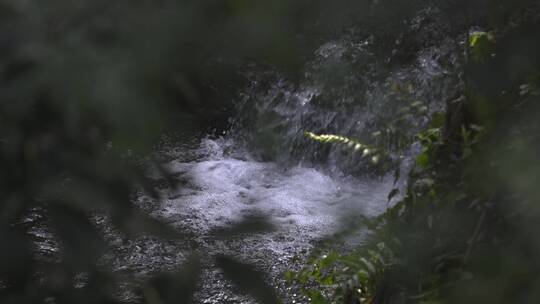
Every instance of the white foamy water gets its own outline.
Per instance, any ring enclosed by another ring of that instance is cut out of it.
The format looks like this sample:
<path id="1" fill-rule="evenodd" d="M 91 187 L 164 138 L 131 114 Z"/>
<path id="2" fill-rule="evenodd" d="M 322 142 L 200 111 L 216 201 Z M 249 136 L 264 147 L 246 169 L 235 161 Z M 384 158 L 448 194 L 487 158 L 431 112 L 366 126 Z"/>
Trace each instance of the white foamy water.
<path id="1" fill-rule="evenodd" d="M 161 200 L 155 200 L 141 195 L 138 203 L 152 208 L 145 208 L 153 216 L 186 233 L 186 239 L 172 242 L 151 238 L 144 238 L 128 241 L 117 240 L 118 246 L 110 261 L 120 272 L 131 272 L 143 277 L 177 268 L 192 251 L 201 254 L 204 265 L 198 290 L 195 296 L 195 303 L 219 304 L 224 303 L 256 303 L 250 297 L 239 293 L 225 278 L 213 261 L 214 255 L 225 254 L 262 270 L 284 299 L 284 303 L 305 303 L 306 299 L 293 292 L 283 278 L 283 272 L 299 268 L 318 241 L 339 231 L 348 220 L 355 219 L 359 215 L 373 216 L 382 213 L 387 206 L 386 197 L 393 185 L 392 178 L 378 179 L 365 179 L 337 177 L 318 169 L 303 166 L 285 167 L 272 162 L 264 162 L 254 159 L 230 139 L 209 140 L 203 138 L 198 146 L 184 153 L 170 152 L 174 159 L 166 165 L 176 178 L 178 183 L 177 187 L 161 189 Z M 239 233 L 230 233 L 241 222 L 254 219 L 264 219 L 272 226 L 258 231 L 243 230 Z M 149 174 L 159 180 L 159 174 Z"/>
<path id="2" fill-rule="evenodd" d="M 261 162 L 244 157 L 240 159 L 225 155 L 217 141 L 204 140 L 201 146 L 204 159 L 193 162 L 172 161 L 169 165 L 170 170 L 187 181 L 187 186 L 168 192 L 162 206 L 160 216 L 166 218 L 189 219 L 191 229 L 203 234 L 209 231 L 230 226 L 254 215 L 266 217 L 283 233 L 289 231 L 293 239 L 301 238 L 305 242 L 336 232 L 344 218 L 359 215 L 373 216 L 382 212 L 386 209 L 386 196 L 392 186 L 389 179 L 376 180 L 364 180 L 332 177 L 316 169 L 298 166 L 291 168 L 283 168 L 271 162 Z"/>

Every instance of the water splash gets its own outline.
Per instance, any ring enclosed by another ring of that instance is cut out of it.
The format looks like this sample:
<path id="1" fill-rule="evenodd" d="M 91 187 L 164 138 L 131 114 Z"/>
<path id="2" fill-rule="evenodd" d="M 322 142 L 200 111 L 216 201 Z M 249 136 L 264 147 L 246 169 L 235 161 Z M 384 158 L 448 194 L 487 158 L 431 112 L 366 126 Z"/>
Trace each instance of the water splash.
<path id="1" fill-rule="evenodd" d="M 251 70 L 246 76 L 253 81 L 243 92 L 237 106 L 239 114 L 234 129 L 261 158 L 280 162 L 297 163 L 326 164 L 329 169 L 337 172 L 356 167 L 362 163 L 358 158 L 344 154 L 338 149 L 324 149 L 303 137 L 305 131 L 328 134 L 337 134 L 358 139 L 362 142 L 378 145 L 397 154 L 403 154 L 414 141 L 415 134 L 426 125 L 431 114 L 443 110 L 447 100 L 455 95 L 460 81 L 456 71 L 459 65 L 456 41 L 448 38 L 441 40 L 436 44 L 419 50 L 408 63 L 399 65 L 392 63 L 392 57 L 383 60 L 374 54 L 372 37 L 359 39 L 352 34 L 346 34 L 342 37 L 325 43 L 314 52 L 314 59 L 306 65 L 303 77 L 298 81 L 293 81 L 274 71 Z"/>

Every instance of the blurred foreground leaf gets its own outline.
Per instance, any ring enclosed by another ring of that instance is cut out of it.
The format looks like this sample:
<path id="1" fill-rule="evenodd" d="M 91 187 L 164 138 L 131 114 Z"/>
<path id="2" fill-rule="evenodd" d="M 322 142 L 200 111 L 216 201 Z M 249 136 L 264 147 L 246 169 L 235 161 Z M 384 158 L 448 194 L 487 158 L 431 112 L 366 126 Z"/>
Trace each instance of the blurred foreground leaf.
<path id="1" fill-rule="evenodd" d="M 225 277 L 232 281 L 241 291 L 254 297 L 259 302 L 263 304 L 275 304 L 280 302 L 274 289 L 265 281 L 263 273 L 255 269 L 255 267 L 250 265 L 245 264 L 224 255 L 220 255 L 216 257 L 217 266 L 223 270 Z"/>
<path id="2" fill-rule="evenodd" d="M 162 274 L 154 278 L 144 285 L 142 291 L 147 304 L 169 304 L 192 303 L 192 298 L 198 283 L 201 270 L 200 259 L 198 256 L 194 255 L 175 273 Z"/>
<path id="3" fill-rule="evenodd" d="M 254 216 L 246 219 L 229 227 L 213 231 L 211 234 L 222 237 L 231 237 L 249 234 L 263 233 L 267 232 L 274 231 L 276 227 L 266 217 L 258 216 Z"/>

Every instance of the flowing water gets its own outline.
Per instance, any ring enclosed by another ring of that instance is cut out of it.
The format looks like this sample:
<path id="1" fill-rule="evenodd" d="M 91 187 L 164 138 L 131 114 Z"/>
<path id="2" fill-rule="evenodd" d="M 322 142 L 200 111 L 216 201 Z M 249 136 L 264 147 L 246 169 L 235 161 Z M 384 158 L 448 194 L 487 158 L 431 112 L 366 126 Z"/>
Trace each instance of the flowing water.
<path id="1" fill-rule="evenodd" d="M 174 269 L 193 251 L 200 252 L 204 261 L 204 271 L 196 301 L 203 303 L 251 303 L 251 299 L 236 292 L 215 266 L 212 259 L 216 254 L 228 254 L 267 273 L 269 281 L 277 287 L 283 297 L 289 302 L 301 302 L 305 300 L 287 287 L 282 275 L 284 271 L 299 267 L 316 242 L 337 232 L 350 220 L 360 215 L 373 216 L 382 213 L 387 206 L 386 196 L 393 186 L 393 178 L 363 178 L 332 175 L 320 169 L 301 165 L 291 166 L 282 166 L 276 163 L 254 159 L 248 152 L 235 150 L 236 143 L 231 139 L 206 139 L 201 140 L 198 147 L 187 153 L 185 148 L 167 163 L 167 167 L 181 185 L 175 189 L 165 188 L 161 191 L 162 200 L 154 201 L 143 195 L 139 197 L 139 204 L 153 216 L 182 231 L 189 231 L 191 236 L 187 242 L 165 242 L 151 238 L 124 240 L 119 237 L 111 237 L 110 241 L 117 246 L 111 260 L 115 268 L 129 276 L 144 278 L 162 271 Z M 264 221 L 265 225 L 261 231 L 233 231 L 239 223 Z M 126 292 L 126 300 L 134 296 Z"/>
<path id="2" fill-rule="evenodd" d="M 393 185 L 390 178 L 366 179 L 332 176 L 320 170 L 300 165 L 285 167 L 272 162 L 259 161 L 246 154 L 223 151 L 236 144 L 224 139 L 218 140 L 203 139 L 195 154 L 197 158 L 193 161 L 174 160 L 167 165 L 174 175 L 184 180 L 184 185 L 175 190 L 167 189 L 163 192 L 164 199 L 152 214 L 157 217 L 180 229 L 188 229 L 197 236 L 194 240 L 198 251 L 204 253 L 204 259 L 208 259 L 203 279 L 202 289 L 198 296 L 201 303 L 249 303 L 249 299 L 235 293 L 212 264 L 211 259 L 214 254 L 227 254 L 255 266 L 268 274 L 272 283 L 280 287 L 284 297 L 291 301 L 302 301 L 300 297 L 295 298 L 294 293 L 287 293 L 281 274 L 288 269 L 298 266 L 298 260 L 294 261 L 294 257 L 305 257 L 316 241 L 337 232 L 346 221 L 358 215 L 372 216 L 382 212 L 386 207 L 386 195 Z M 240 233 L 236 234 L 228 230 L 238 224 L 263 218 L 268 225 L 263 231 Z"/>
<path id="3" fill-rule="evenodd" d="M 402 161 L 402 171 L 407 171 L 418 148 L 414 143 L 414 134 L 428 122 L 431 114 L 442 110 L 446 101 L 458 90 L 458 54 L 455 40 L 437 34 L 431 43 L 421 47 L 406 64 L 392 65 L 392 58 L 380 58 L 373 53 L 373 37 L 348 33 L 323 44 L 314 52 L 314 58 L 306 65 L 303 75 L 294 81 L 276 71 L 251 65 L 244 74 L 251 81 L 239 94 L 236 104 L 236 114 L 231 119 L 231 129 L 220 137 L 201 135 L 170 144 L 157 153 L 167 159 L 165 165 L 176 179 L 178 187 L 160 187 L 161 200 L 154 200 L 142 194 L 137 197 L 137 204 L 151 215 L 189 235 L 185 241 L 164 241 L 149 237 L 125 239 L 103 225 L 113 250 L 106 259 L 119 275 L 142 280 L 160 272 L 177 269 L 191 252 L 198 252 L 202 256 L 204 269 L 196 297 L 196 303 L 252 303 L 252 299 L 238 292 L 223 276 L 211 258 L 218 254 L 229 254 L 267 273 L 269 283 L 276 286 L 285 303 L 306 302 L 295 290 L 286 285 L 282 277 L 284 271 L 301 267 L 302 261 L 320 240 L 330 237 L 359 216 L 375 216 L 387 209 L 387 195 L 395 185 L 391 172 L 375 175 L 369 173 L 370 168 L 361 157 L 334 146 L 323 146 L 304 137 L 305 131 L 346 135 L 387 149 L 395 159 Z M 265 222 L 265 228 L 258 231 L 235 231 L 237 225 L 246 222 Z M 428 22 L 422 13 L 408 25 L 412 28 Z M 137 297 L 127 291 L 119 295 L 127 301 L 137 301 Z M 403 177 L 397 184 L 401 188 L 406 181 Z M 403 42 L 396 40 L 396 48 Z"/>
<path id="4" fill-rule="evenodd" d="M 358 216 L 375 216 L 387 209 L 387 195 L 395 185 L 390 172 L 377 176 L 367 174 L 370 167 L 359 156 L 336 147 L 324 146 L 309 140 L 303 135 L 305 131 L 346 135 L 389 149 L 395 159 L 401 159 L 404 172 L 410 167 L 411 158 L 419 149 L 410 138 L 427 123 L 431 114 L 443 109 L 445 101 L 455 93 L 458 81 L 454 72 L 457 60 L 454 43 L 449 39 L 441 39 L 438 44 L 421 49 L 407 65 L 387 68 L 370 51 L 370 38 L 357 39 L 347 34 L 340 38 L 321 45 L 300 80 L 291 81 L 277 72 L 254 67 L 245 72 L 251 83 L 240 92 L 236 105 L 237 113 L 231 120 L 231 129 L 220 137 L 196 137 L 180 146 L 171 145 L 162 151 L 169 160 L 165 165 L 178 180 L 177 188 L 163 187 L 160 201 L 154 201 L 144 196 L 139 196 L 138 203 L 153 216 L 191 235 L 186 242 L 164 242 L 149 238 L 128 241 L 112 238 L 117 247 L 111 259 L 117 270 L 142 279 L 156 273 L 177 268 L 191 251 L 200 252 L 204 261 L 204 270 L 195 301 L 201 303 L 251 303 L 252 299 L 238 292 L 213 263 L 213 257 L 218 254 L 228 254 L 265 272 L 269 283 L 275 286 L 287 304 L 307 301 L 284 282 L 282 273 L 287 270 L 299 268 L 319 240 L 333 236 Z M 262 231 L 234 231 L 236 225 L 261 220 L 268 224 Z M 403 177 L 397 184 L 401 188 L 406 181 Z"/>

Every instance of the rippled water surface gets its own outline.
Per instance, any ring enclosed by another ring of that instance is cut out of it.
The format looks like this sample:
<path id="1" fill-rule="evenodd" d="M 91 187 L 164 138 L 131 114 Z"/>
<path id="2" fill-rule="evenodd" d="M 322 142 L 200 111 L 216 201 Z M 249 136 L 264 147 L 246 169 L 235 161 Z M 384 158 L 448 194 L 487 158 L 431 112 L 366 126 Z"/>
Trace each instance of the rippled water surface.
<path id="1" fill-rule="evenodd" d="M 193 236 L 185 242 L 165 242 L 149 238 L 127 241 L 117 240 L 116 252 L 112 260 L 118 271 L 132 275 L 144 277 L 158 272 L 177 268 L 192 250 L 203 255 L 204 271 L 196 303 L 252 303 L 249 298 L 236 292 L 235 288 L 223 278 L 219 270 L 214 266 L 212 257 L 217 254 L 229 254 L 268 273 L 268 281 L 276 286 L 285 299 L 303 301 L 283 282 L 282 273 L 288 269 L 299 267 L 299 262 L 293 257 L 306 257 L 316 242 L 337 232 L 346 219 L 358 215 L 377 215 L 386 209 L 386 196 L 393 183 L 388 179 L 377 179 L 365 180 L 331 176 L 320 170 L 303 166 L 283 167 L 272 162 L 262 162 L 251 159 L 249 154 L 225 153 L 223 147 L 230 147 L 231 143 L 224 140 L 214 140 L 204 139 L 192 154 L 196 158 L 189 160 L 176 159 L 166 164 L 179 182 L 179 187 L 162 189 L 162 201 L 155 201 L 143 196 L 138 200 L 142 207 L 150 211 L 151 215 Z M 239 233 L 221 233 L 233 229 L 235 225 L 252 219 L 263 220 L 270 225 L 263 231 Z"/>
<path id="2" fill-rule="evenodd" d="M 187 236 L 181 241 L 166 241 L 150 237 L 131 239 L 121 236 L 112 229 L 105 217 L 95 217 L 113 248 L 103 261 L 126 279 L 126 288 L 118 293 L 125 302 L 138 302 L 132 287 L 158 273 L 178 269 L 190 254 L 195 252 L 202 256 L 204 268 L 195 303 L 253 303 L 252 299 L 238 292 L 215 265 L 213 257 L 220 254 L 232 256 L 266 273 L 268 282 L 276 287 L 284 303 L 305 302 L 283 279 L 283 271 L 299 268 L 320 240 L 331 237 L 360 215 L 374 216 L 383 212 L 387 206 L 387 195 L 394 186 L 392 176 L 361 178 L 370 167 L 362 165 L 364 160 L 355 153 L 346 153 L 338 146 L 325 146 L 307 139 L 304 132 L 327 133 L 349 136 L 389 151 L 392 156 L 401 163 L 401 179 L 397 185 L 403 187 L 408 171 L 419 148 L 414 142 L 416 133 L 428 124 L 430 115 L 443 109 L 445 103 L 455 95 L 460 81 L 455 72 L 459 56 L 454 41 L 441 34 L 431 11 L 422 13 L 411 23 L 411 30 L 416 33 L 416 24 L 434 24 L 416 34 L 431 37 L 428 44 L 421 47 L 402 65 L 393 64 L 393 57 L 383 59 L 372 52 L 372 38 L 346 34 L 321 45 L 314 53 L 313 60 L 304 67 L 303 76 L 294 81 L 274 70 L 253 66 L 243 72 L 248 84 L 239 91 L 228 132 L 221 138 L 210 139 L 203 134 L 185 136 L 160 149 L 158 154 L 167 160 L 164 164 L 174 177 L 176 186 L 169 186 L 157 172 L 148 172 L 160 189 L 160 200 L 140 194 L 134 199 L 142 209 Z M 37 229 L 35 235 L 43 251 L 53 256 L 59 252 L 46 230 Z M 265 223 L 251 230 L 237 228 L 246 223 Z M 361 235 L 353 241 L 361 241 Z"/>
<path id="3" fill-rule="evenodd" d="M 332 230 L 341 217 L 354 214 L 373 215 L 382 212 L 386 205 L 379 195 L 388 189 L 388 182 L 376 180 L 366 181 L 332 177 L 316 169 L 298 166 L 290 168 L 283 168 L 271 162 L 262 162 L 223 156 L 217 156 L 194 162 L 183 163 L 174 160 L 169 166 L 173 173 L 182 176 L 188 180 L 188 186 L 169 193 L 160 212 L 161 216 L 166 217 L 182 215 L 193 217 L 192 228 L 204 232 L 240 221 L 247 216 L 259 214 L 269 216 L 274 223 L 282 228 L 301 229 L 315 237 Z"/>

